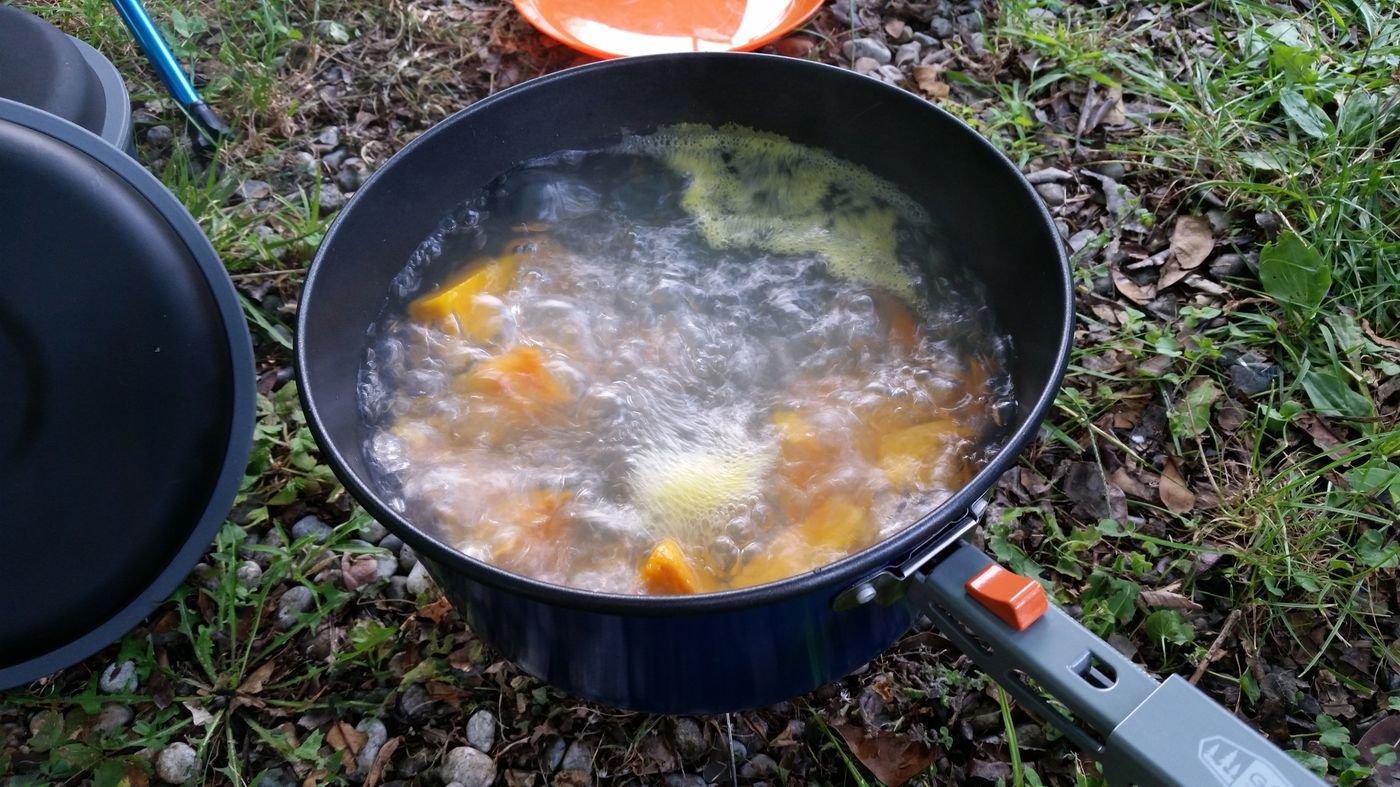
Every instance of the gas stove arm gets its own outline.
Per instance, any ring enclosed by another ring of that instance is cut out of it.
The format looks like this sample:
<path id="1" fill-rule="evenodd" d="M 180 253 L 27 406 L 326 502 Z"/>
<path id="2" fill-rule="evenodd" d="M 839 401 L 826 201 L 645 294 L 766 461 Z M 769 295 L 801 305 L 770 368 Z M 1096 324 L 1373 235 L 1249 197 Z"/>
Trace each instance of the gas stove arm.
<path id="1" fill-rule="evenodd" d="M 972 546 L 960 541 L 926 573 L 912 575 L 905 591 L 915 610 L 927 615 L 942 632 L 1019 701 L 1099 760 L 1111 785 L 1202 787 L 1307 787 L 1326 784 L 1248 725 L 1179 676 L 1172 675 L 1162 684 L 1055 606 L 1043 602 L 1043 594 Z M 1018 630 L 1013 607 L 1020 603 L 1024 630 Z M 1054 705 L 1027 683 L 1026 678 L 1053 699 Z"/>

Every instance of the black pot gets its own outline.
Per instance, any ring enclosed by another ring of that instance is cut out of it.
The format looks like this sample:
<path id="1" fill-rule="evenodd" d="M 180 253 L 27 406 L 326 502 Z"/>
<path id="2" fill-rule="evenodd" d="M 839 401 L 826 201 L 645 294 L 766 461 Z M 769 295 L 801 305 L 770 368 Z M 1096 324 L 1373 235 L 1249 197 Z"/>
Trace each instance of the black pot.
<path id="1" fill-rule="evenodd" d="M 882 651 L 907 630 L 912 614 L 902 602 L 832 605 L 883 594 L 881 583 L 858 587 L 884 569 L 907 565 L 950 543 L 973 523 L 968 513 L 1033 437 L 1057 391 L 1069 351 L 1072 313 L 1069 270 L 1052 219 L 1018 171 L 982 137 L 943 111 L 904 91 L 841 69 L 779 57 L 724 53 L 649 56 L 592 64 L 531 81 L 477 103 L 430 130 L 398 153 L 350 201 L 325 238 L 305 284 L 298 322 L 297 367 L 303 405 L 326 458 L 354 497 L 391 531 L 413 546 L 473 630 L 521 668 L 570 693 L 615 706 L 657 712 L 721 712 L 761 706 L 799 695 L 846 674 Z M 391 280 L 442 217 L 514 164 L 559 150 L 602 147 L 630 133 L 681 122 L 736 123 L 829 151 L 890 180 L 947 224 L 953 253 L 988 286 L 991 306 L 1014 344 L 1013 372 L 1020 404 L 1004 451 L 940 509 L 886 541 L 820 570 L 762 587 L 690 597 L 632 597 L 585 592 L 528 580 L 466 557 L 392 510 L 381 496 L 362 449 L 368 431 L 357 404 L 357 378 L 368 330 L 386 306 Z"/>

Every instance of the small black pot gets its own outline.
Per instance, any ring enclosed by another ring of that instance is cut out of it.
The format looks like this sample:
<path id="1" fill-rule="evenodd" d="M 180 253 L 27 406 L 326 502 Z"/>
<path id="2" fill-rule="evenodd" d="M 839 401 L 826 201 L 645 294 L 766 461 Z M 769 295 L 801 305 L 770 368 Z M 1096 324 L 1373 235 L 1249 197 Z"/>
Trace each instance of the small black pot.
<path id="1" fill-rule="evenodd" d="M 1072 314 L 1069 271 L 1055 227 L 1040 201 L 1018 171 L 982 137 L 946 113 L 907 92 L 847 71 L 804 61 L 750 54 L 653 55 L 593 64 L 538 78 L 473 105 L 416 139 L 380 169 L 343 210 L 320 248 L 303 291 L 298 324 L 297 368 L 303 405 L 326 458 L 356 500 L 420 554 L 436 580 L 476 632 L 520 667 L 569 693 L 612 705 L 655 712 L 711 713 L 761 706 L 800 695 L 847 673 L 891 645 L 910 625 L 910 611 L 901 603 L 832 606 L 837 596 L 881 571 L 947 545 L 971 523 L 965 514 L 1014 462 L 1053 402 L 1068 355 Z M 820 570 L 757 588 L 690 597 L 633 597 L 586 592 L 532 581 L 469 558 L 393 511 L 381 496 L 362 449 L 368 431 L 357 404 L 357 374 L 364 357 L 367 331 L 383 311 L 393 278 L 442 217 L 513 165 L 560 150 L 602 147 L 632 133 L 681 122 L 740 125 L 775 133 L 857 163 L 896 184 L 947 225 L 953 251 L 987 285 L 992 308 L 1014 344 L 1013 372 L 1020 404 L 1004 451 L 938 511 L 884 542 Z"/>

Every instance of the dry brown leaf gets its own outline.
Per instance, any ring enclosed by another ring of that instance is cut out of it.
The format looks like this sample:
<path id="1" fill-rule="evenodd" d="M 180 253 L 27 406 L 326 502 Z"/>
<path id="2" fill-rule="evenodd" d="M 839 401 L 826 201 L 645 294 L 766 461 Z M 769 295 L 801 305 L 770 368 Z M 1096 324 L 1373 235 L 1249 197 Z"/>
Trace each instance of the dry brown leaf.
<path id="1" fill-rule="evenodd" d="M 330 773 L 326 768 L 318 768 L 308 773 L 303 779 L 301 787 L 319 787 Z"/>
<path id="2" fill-rule="evenodd" d="M 1393 349 L 1400 350 L 1400 342 L 1383 337 L 1377 334 L 1373 329 L 1368 320 L 1363 318 L 1360 322 L 1363 332 L 1376 344 Z"/>
<path id="3" fill-rule="evenodd" d="M 1121 87 L 1114 86 L 1108 89 L 1105 96 L 1105 101 L 1109 102 L 1109 107 L 1103 116 L 1102 121 L 1105 125 L 1116 126 L 1124 124 L 1127 120 L 1123 107 L 1123 92 Z"/>
<path id="4" fill-rule="evenodd" d="M 431 620 L 435 623 L 439 623 L 452 612 L 452 607 L 445 597 L 439 597 L 438 599 L 417 609 L 417 614 Z"/>
<path id="5" fill-rule="evenodd" d="M 1150 609 L 1178 609 L 1192 611 L 1200 611 L 1203 607 L 1193 600 L 1173 590 L 1163 588 L 1156 590 L 1144 590 L 1140 592 L 1139 597 Z"/>
<path id="6" fill-rule="evenodd" d="M 240 694 L 255 695 L 261 692 L 273 673 L 275 665 L 275 660 L 269 660 L 254 670 L 240 685 L 237 690 Z"/>
<path id="7" fill-rule="evenodd" d="M 843 724 L 833 725 L 855 756 L 875 775 L 878 780 L 889 787 L 898 787 L 927 770 L 934 760 L 934 752 L 923 743 L 896 733 L 880 730 L 869 732 L 862 725 Z"/>
<path id="8" fill-rule="evenodd" d="M 1116 266 L 1112 266 L 1110 271 L 1112 280 L 1116 289 L 1131 301 L 1140 305 L 1146 305 L 1156 297 L 1157 291 L 1157 286 L 1151 283 L 1144 285 L 1139 285 Z"/>
<path id="9" fill-rule="evenodd" d="M 1210 254 L 1214 246 L 1214 239 L 1209 220 L 1202 216 L 1180 216 L 1174 226 L 1167 263 L 1163 267 L 1159 276 L 1158 289 L 1163 289 L 1174 284 L 1187 276 L 1189 272 L 1200 266 Z"/>
<path id="10" fill-rule="evenodd" d="M 1196 501 L 1195 496 L 1187 487 L 1175 460 L 1169 457 L 1165 463 L 1158 488 L 1160 499 L 1168 509 L 1177 514 L 1183 514 L 1193 509 Z"/>
<path id="11" fill-rule="evenodd" d="M 448 663 L 451 668 L 464 672 L 468 672 L 472 671 L 475 665 L 472 657 L 473 653 L 477 648 L 470 644 L 452 652 L 448 657 Z"/>
<path id="12" fill-rule="evenodd" d="M 1110 476 L 1110 480 L 1126 494 L 1132 497 L 1142 500 L 1151 500 L 1153 496 L 1152 489 L 1140 481 L 1124 467 L 1118 467 Z"/>
<path id="13" fill-rule="evenodd" d="M 186 701 L 181 704 L 191 713 L 192 722 L 195 726 L 202 727 L 206 726 L 213 718 L 212 714 L 200 705 Z"/>
<path id="14" fill-rule="evenodd" d="M 331 726 L 325 738 L 326 742 L 335 751 L 340 753 L 343 767 L 347 771 L 353 771 L 356 763 L 356 757 L 364 746 L 368 739 L 367 734 L 360 732 L 345 722 L 337 720 Z"/>
<path id="15" fill-rule="evenodd" d="M 918 65 L 913 67 L 912 72 L 916 85 L 928 96 L 935 99 L 946 99 L 949 95 L 950 89 L 947 83 L 941 79 L 942 69 L 935 65 Z"/>
<path id="16" fill-rule="evenodd" d="M 373 762 L 368 770 L 363 787 L 377 787 L 382 777 L 383 771 L 393 754 L 402 742 L 402 737 L 395 737 L 386 741 L 380 748 Z"/>
<path id="17" fill-rule="evenodd" d="M 1309 436 L 1316 447 L 1335 459 L 1341 459 L 1351 453 L 1345 447 L 1345 442 L 1325 419 L 1312 413 L 1305 413 L 1297 417 L 1296 422 Z"/>

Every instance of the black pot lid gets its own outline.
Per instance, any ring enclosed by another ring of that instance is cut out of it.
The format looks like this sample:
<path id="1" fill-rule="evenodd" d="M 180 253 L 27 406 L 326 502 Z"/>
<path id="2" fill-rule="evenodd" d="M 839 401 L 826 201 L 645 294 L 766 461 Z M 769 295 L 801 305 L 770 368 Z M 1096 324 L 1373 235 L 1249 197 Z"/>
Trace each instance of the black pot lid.
<path id="1" fill-rule="evenodd" d="M 152 175 L 102 139 L 58 117 L 0 98 L 0 315 L 0 556 L 0 690 L 19 685 L 79 661 L 118 639 L 166 599 L 208 547 L 233 502 L 249 455 L 255 406 L 251 344 L 232 283 L 210 244 L 182 206 Z"/>

